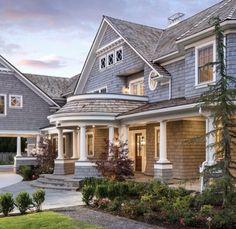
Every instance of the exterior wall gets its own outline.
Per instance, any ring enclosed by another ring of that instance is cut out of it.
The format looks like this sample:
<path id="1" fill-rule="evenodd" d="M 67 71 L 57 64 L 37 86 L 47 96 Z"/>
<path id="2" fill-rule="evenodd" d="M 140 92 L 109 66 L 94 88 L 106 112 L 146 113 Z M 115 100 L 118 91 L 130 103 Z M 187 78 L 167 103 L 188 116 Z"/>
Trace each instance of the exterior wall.
<path id="1" fill-rule="evenodd" d="M 97 57 L 91 71 L 85 86 L 83 93 L 87 93 L 89 92 L 97 89 L 106 86 L 108 90 L 108 93 L 118 93 L 118 94 L 122 93 L 122 89 L 125 84 L 125 77 L 118 77 L 119 74 L 138 68 L 138 69 L 143 68 L 144 63 L 142 59 L 126 44 L 124 44 L 123 47 L 123 58 L 124 58 L 122 62 L 114 65 L 101 71 L 99 69 L 99 57 Z"/>
<path id="2" fill-rule="evenodd" d="M 193 178 L 198 176 L 199 168 L 201 164 L 205 159 L 205 142 L 187 142 L 195 137 L 201 136 L 205 134 L 205 121 L 190 121 L 184 120 L 182 121 L 169 122 L 167 125 L 167 156 L 171 163 L 173 163 L 173 178 L 180 179 L 184 179 Z"/>
<path id="3" fill-rule="evenodd" d="M 38 130 L 42 127 L 47 126 L 49 123 L 46 117 L 51 114 L 49 105 L 29 88 L 19 80 L 12 74 L 8 74 L 0 73 L 0 94 L 7 94 L 7 116 L 0 117 L 0 130 Z M 9 94 L 22 95 L 23 97 L 23 109 L 17 109 L 9 108 Z"/>
<path id="4" fill-rule="evenodd" d="M 108 129 L 106 128 L 103 129 L 95 128 L 94 135 L 94 144 L 95 148 L 94 149 L 94 155 L 93 159 L 97 159 L 101 158 L 102 154 L 105 152 L 105 148 L 107 143 L 106 143 L 108 139 Z"/>
<path id="5" fill-rule="evenodd" d="M 99 46 L 99 48 L 106 45 L 107 44 L 108 44 L 113 41 L 119 38 L 119 35 L 109 26 L 107 26 L 107 28 L 103 36 L 103 38 Z"/>

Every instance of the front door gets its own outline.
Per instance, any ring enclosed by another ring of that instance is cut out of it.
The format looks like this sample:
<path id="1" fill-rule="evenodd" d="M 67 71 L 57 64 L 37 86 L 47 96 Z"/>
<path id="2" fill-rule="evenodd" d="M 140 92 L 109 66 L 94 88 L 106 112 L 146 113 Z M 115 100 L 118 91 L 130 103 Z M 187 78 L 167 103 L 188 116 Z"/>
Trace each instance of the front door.
<path id="1" fill-rule="evenodd" d="M 140 133 L 136 133 L 135 136 L 135 170 L 138 171 L 142 171 L 142 144 L 141 146 L 142 134 Z"/>

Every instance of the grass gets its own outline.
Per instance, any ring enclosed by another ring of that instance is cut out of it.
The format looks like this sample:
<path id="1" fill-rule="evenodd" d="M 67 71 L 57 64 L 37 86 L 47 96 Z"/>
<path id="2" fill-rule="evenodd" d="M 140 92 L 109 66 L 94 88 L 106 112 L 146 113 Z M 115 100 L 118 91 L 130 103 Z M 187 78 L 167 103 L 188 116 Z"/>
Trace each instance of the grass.
<path id="1" fill-rule="evenodd" d="M 87 229 L 101 229 L 101 227 L 97 227 L 93 225 L 91 225 L 78 221 L 75 220 L 71 218 L 58 213 L 47 211 L 49 212 L 46 212 L 34 213 L 21 216 L 11 216 L 3 218 L 0 218 L 0 229 L 55 229 Z"/>

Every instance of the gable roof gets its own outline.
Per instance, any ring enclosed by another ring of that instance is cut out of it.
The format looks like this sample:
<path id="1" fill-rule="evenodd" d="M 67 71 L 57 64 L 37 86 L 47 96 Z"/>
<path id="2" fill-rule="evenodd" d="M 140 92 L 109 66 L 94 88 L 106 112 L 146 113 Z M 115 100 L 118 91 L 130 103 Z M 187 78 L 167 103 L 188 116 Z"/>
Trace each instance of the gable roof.
<path id="1" fill-rule="evenodd" d="M 63 91 L 62 96 L 68 96 L 73 94 L 76 86 L 81 74 L 80 73 L 70 78 L 69 79 L 67 84 L 67 88 Z"/>
<path id="2" fill-rule="evenodd" d="M 48 95 L 41 89 L 30 80 L 14 66 L 1 55 L 0 56 L 0 61 L 1 63 L 4 67 L 5 68 L 0 70 L 2 71 L 11 72 L 21 81 L 38 95 L 45 101 L 50 105 L 52 106 L 53 105 L 59 108 L 60 106 Z"/>
<path id="3" fill-rule="evenodd" d="M 49 96 L 53 99 L 56 99 L 61 98 L 61 94 L 67 89 L 69 80 L 68 78 L 51 76 L 42 75 L 34 74 L 29 74 L 25 73 L 24 75 L 32 82 L 37 86 Z"/>

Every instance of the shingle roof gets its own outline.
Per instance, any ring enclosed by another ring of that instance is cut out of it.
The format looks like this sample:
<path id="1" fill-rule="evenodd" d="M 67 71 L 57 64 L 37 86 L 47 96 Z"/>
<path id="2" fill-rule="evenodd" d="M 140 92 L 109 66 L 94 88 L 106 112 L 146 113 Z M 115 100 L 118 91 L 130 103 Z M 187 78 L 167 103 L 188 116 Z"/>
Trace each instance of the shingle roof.
<path id="1" fill-rule="evenodd" d="M 95 113 L 99 112 L 100 113 L 114 113 L 114 115 L 117 115 L 121 113 L 127 112 L 145 104 L 147 103 L 145 102 L 139 101 L 135 101 L 119 99 L 96 99 L 92 99 L 76 100 L 68 101 L 60 110 L 56 112 L 56 114 L 60 114 L 65 113 L 65 114 L 70 113 L 70 114 L 75 113 L 91 113 L 91 112 Z"/>
<path id="2" fill-rule="evenodd" d="M 72 95 L 74 91 L 78 80 L 79 80 L 80 74 L 78 74 L 74 76 L 69 79 L 67 86 L 67 88 L 63 91 L 62 95 L 69 96 L 67 95 Z"/>
<path id="3" fill-rule="evenodd" d="M 152 60 L 154 50 L 153 47 L 155 47 L 157 42 L 161 35 L 163 31 L 164 30 L 148 26 L 135 23 L 122 20 L 113 18 L 111 17 L 105 16 L 105 17 L 114 27 L 130 44 L 133 47 L 147 60 L 150 61 Z"/>
<path id="4" fill-rule="evenodd" d="M 144 112 L 148 111 L 155 110 L 172 107 L 185 105 L 190 104 L 192 104 L 198 102 L 199 98 L 197 97 L 192 98 L 188 98 L 182 97 L 183 98 L 179 98 L 168 100 L 157 102 L 144 104 L 144 105 L 137 108 L 124 113 L 120 114 L 120 116 L 127 115 Z"/>

